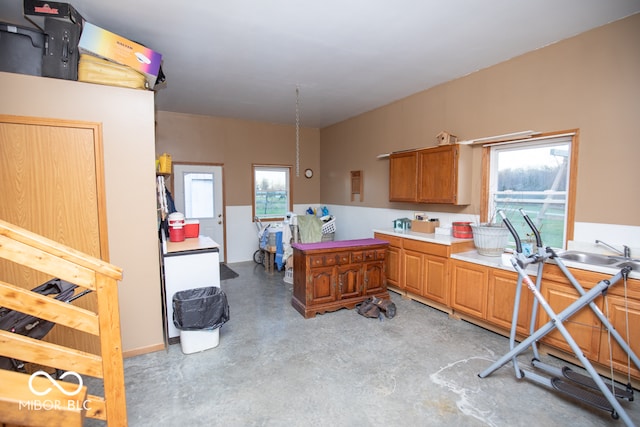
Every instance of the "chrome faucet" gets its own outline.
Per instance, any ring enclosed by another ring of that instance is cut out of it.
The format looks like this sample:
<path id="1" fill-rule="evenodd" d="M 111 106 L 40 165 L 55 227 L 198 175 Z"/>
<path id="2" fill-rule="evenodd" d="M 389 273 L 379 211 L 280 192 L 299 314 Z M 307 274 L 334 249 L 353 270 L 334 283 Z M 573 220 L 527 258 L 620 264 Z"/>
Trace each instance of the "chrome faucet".
<path id="1" fill-rule="evenodd" d="M 600 240 L 595 240 L 596 245 L 597 244 L 601 244 L 618 253 L 624 257 L 625 259 L 629 259 L 631 258 L 631 254 L 630 247 L 626 245 L 623 245 L 623 251 L 620 250 Z"/>

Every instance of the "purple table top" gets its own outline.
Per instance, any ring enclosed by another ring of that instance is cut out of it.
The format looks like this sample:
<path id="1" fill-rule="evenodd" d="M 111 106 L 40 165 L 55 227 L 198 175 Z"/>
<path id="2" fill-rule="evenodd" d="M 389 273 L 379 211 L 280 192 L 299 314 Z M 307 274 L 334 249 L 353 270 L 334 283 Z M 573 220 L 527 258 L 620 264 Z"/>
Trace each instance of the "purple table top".
<path id="1" fill-rule="evenodd" d="M 380 239 L 369 238 L 367 239 L 345 240 L 310 243 L 296 243 L 292 244 L 293 248 L 301 250 L 314 250 L 321 249 L 344 248 L 349 247 L 370 245 L 383 244 L 388 244 L 388 242 Z"/>

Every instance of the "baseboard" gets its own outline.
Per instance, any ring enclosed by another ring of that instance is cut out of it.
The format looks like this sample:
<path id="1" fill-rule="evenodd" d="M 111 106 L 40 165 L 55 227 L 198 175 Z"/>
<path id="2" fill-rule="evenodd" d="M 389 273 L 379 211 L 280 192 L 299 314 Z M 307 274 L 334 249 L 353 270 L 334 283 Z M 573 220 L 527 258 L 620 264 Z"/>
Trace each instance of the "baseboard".
<path id="1" fill-rule="evenodd" d="M 158 351 L 166 349 L 164 343 L 160 343 L 154 345 L 135 349 L 126 351 L 123 351 L 123 358 L 127 358 Z"/>

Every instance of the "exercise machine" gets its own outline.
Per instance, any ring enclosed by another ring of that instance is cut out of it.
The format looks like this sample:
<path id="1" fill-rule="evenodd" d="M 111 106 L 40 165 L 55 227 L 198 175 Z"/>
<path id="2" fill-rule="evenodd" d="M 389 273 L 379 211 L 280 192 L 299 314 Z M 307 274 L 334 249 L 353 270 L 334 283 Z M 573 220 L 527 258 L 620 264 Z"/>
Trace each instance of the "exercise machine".
<path id="1" fill-rule="evenodd" d="M 555 391 L 572 397 L 586 404 L 611 413 L 613 419 L 620 419 L 628 426 L 632 427 L 635 425 L 617 399 L 633 401 L 633 389 L 630 382 L 623 388 L 616 384 L 613 379 L 605 381 L 598 373 L 590 362 L 584 355 L 564 324 L 570 317 L 587 306 L 592 310 L 613 339 L 617 342 L 633 363 L 640 369 L 640 361 L 623 338 L 593 301 L 621 280 L 625 283 L 632 269 L 627 265 L 610 278 L 601 281 L 588 291 L 581 286 L 552 248 L 543 246 L 539 231 L 526 213 L 519 209 L 526 223 L 535 235 L 537 250 L 528 255 L 523 254 L 521 241 L 517 232 L 502 210 L 498 211 L 505 224 L 515 239 L 516 251 L 511 259 L 511 263 L 518 274 L 518 278 L 509 341 L 510 351 L 479 374 L 479 378 L 485 378 L 512 360 L 516 378 L 520 379 L 525 378 Z M 549 260 L 553 260 L 581 296 L 559 313 L 555 313 L 540 291 L 544 265 Z M 536 342 L 556 329 L 560 333 L 588 374 L 584 375 L 574 371 L 568 367 L 560 368 L 541 362 Z M 523 284 L 534 294 L 529 336 L 516 345 L 516 334 L 519 308 Z M 521 369 L 516 358 L 531 347 L 533 353 L 532 365 L 537 371 Z M 546 312 L 550 319 L 547 323 L 535 330 L 538 305 Z M 528 265 L 537 265 L 536 283 L 534 283 L 525 271 Z"/>

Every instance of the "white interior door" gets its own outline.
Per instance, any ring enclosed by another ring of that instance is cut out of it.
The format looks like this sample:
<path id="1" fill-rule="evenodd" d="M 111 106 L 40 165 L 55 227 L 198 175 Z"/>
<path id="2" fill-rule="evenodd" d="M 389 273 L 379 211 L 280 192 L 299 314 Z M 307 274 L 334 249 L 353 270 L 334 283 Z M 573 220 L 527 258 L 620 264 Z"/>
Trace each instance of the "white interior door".
<path id="1" fill-rule="evenodd" d="M 174 200 L 177 211 L 184 213 L 186 219 L 198 219 L 200 224 L 200 235 L 208 236 L 220 245 L 220 261 L 224 263 L 224 219 L 222 166 L 180 164 L 174 163 L 173 167 L 174 191 Z"/>

